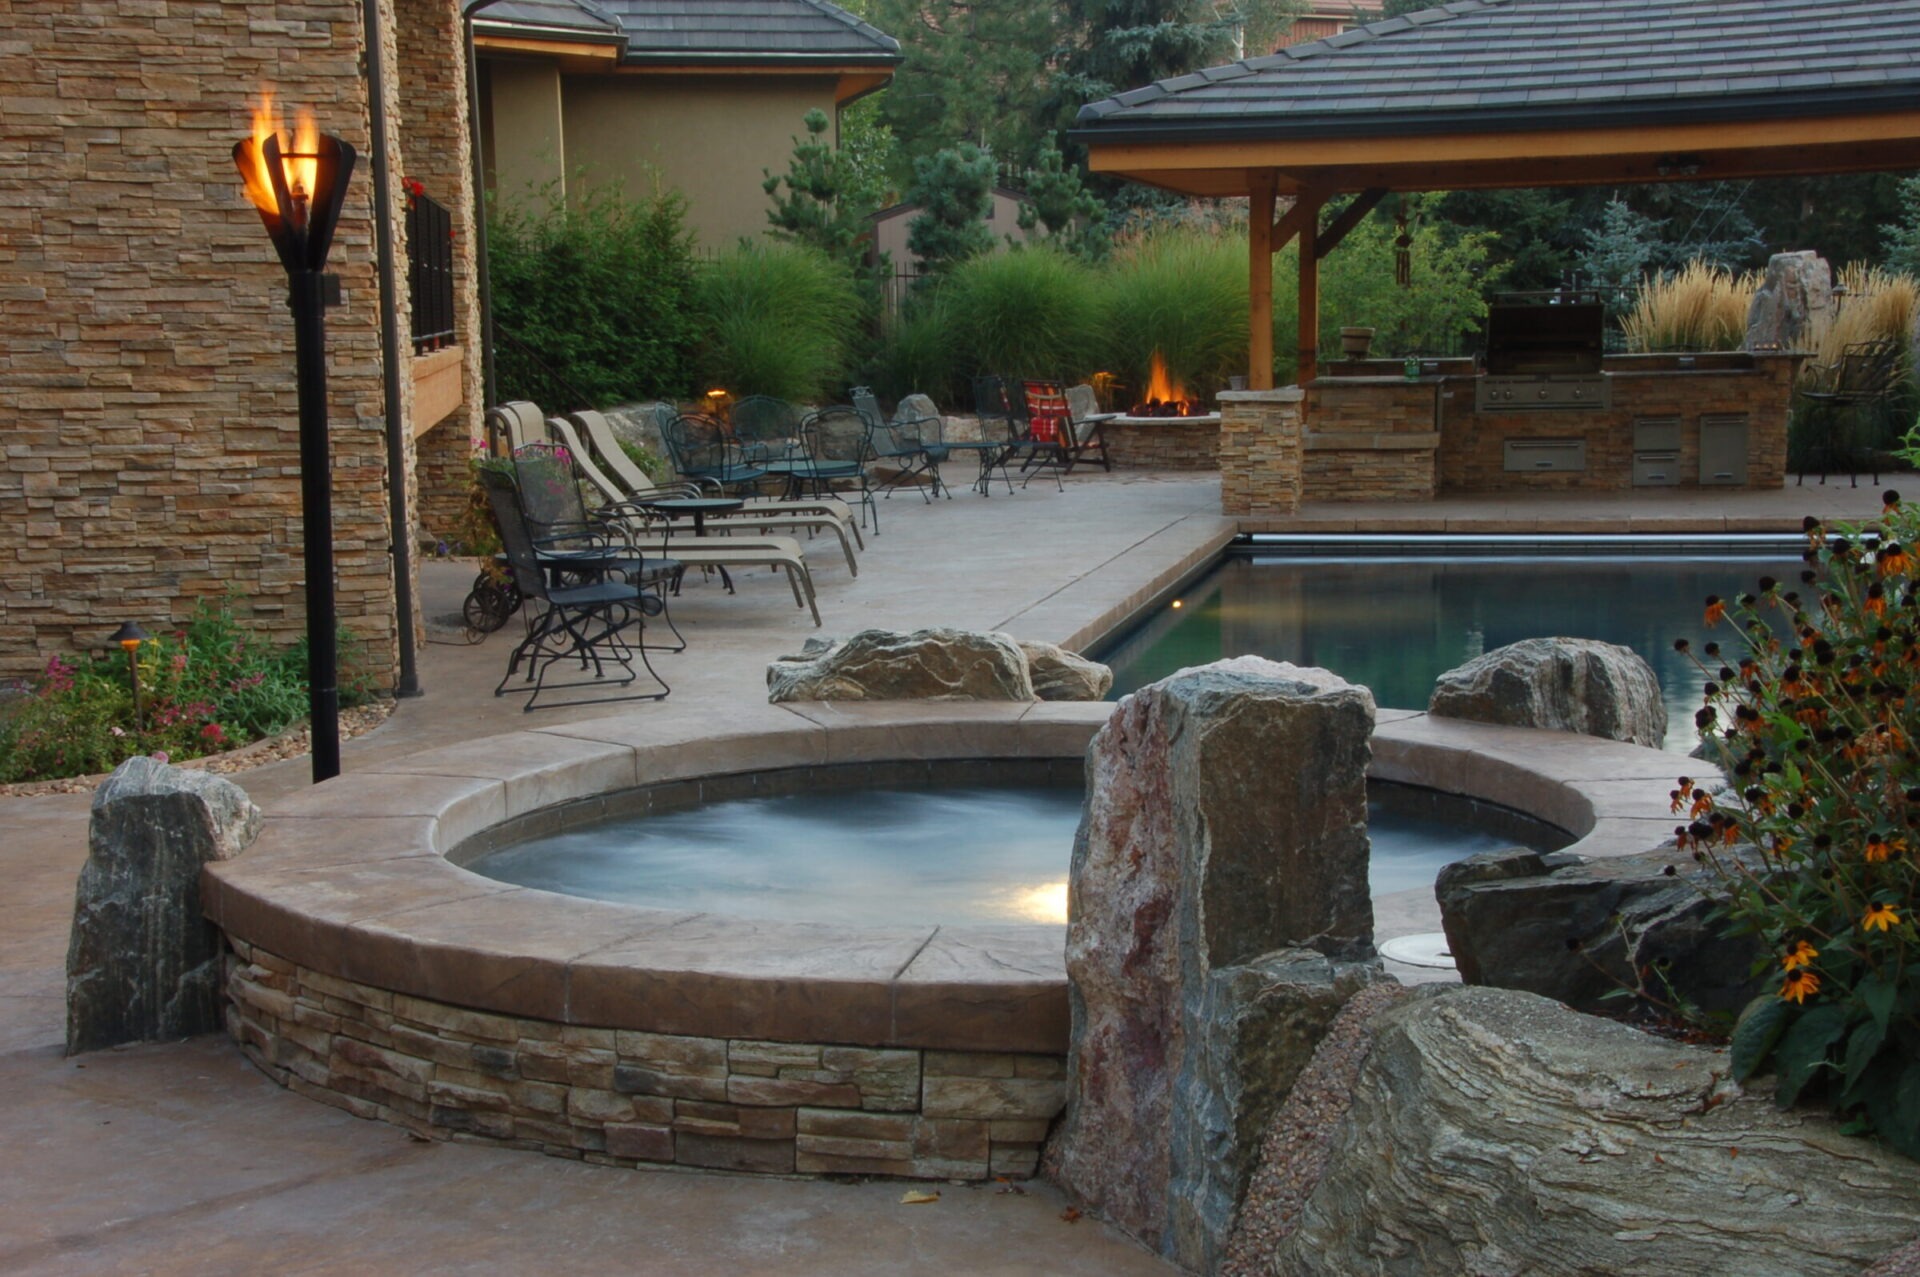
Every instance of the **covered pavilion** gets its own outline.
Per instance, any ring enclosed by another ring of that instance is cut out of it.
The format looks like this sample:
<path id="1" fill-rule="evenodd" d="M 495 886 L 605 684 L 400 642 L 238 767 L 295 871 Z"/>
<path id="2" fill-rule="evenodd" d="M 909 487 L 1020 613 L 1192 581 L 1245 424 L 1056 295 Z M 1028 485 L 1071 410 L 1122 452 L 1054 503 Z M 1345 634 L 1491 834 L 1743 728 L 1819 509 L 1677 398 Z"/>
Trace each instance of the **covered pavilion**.
<path id="1" fill-rule="evenodd" d="M 1072 135 L 1088 147 L 1090 168 L 1190 196 L 1250 198 L 1250 388 L 1273 387 L 1271 255 L 1299 238 L 1299 383 L 1311 382 L 1317 368 L 1318 263 L 1390 192 L 1740 179 L 1920 168 L 1920 5 L 1899 0 L 1457 0 L 1443 6 L 1359 27 L 1324 40 L 1154 83 L 1084 107 Z M 1352 196 L 1331 220 L 1321 221 L 1328 203 Z"/>

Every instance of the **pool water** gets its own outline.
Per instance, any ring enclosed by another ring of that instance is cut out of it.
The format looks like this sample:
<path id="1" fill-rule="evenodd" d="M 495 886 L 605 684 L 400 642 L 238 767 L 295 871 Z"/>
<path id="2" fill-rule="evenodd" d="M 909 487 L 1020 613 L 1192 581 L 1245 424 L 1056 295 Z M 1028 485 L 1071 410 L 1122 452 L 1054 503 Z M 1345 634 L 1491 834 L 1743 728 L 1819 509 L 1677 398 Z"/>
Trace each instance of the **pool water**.
<path id="1" fill-rule="evenodd" d="M 568 830 L 487 853 L 464 866 L 489 878 L 570 895 L 669 909 L 763 919 L 857 925 L 1064 924 L 1069 863 L 1083 798 L 1079 788 L 1036 785 L 971 788 L 840 790 L 728 801 Z M 1513 845 L 1512 838 L 1394 812 L 1370 803 L 1373 893 L 1430 887 L 1441 865 L 1475 852 Z"/>
<path id="2" fill-rule="evenodd" d="M 1481 654 L 1525 638 L 1563 636 L 1593 638 L 1630 647 L 1654 667 L 1669 713 L 1667 748 L 1686 751 L 1698 740 L 1693 724 L 1706 675 L 1672 647 L 1676 638 L 1687 637 L 1696 649 L 1711 637 L 1731 645 L 1738 637 L 1725 623 L 1710 633 L 1701 622 L 1705 595 L 1732 596 L 1751 589 L 1762 574 L 1794 582 L 1802 566 L 1798 560 L 1771 555 L 1668 557 L 1503 557 L 1405 558 L 1253 555 L 1231 557 L 1128 635 L 1099 657 L 1115 668 L 1115 698 L 1188 667 L 1244 654 L 1326 668 L 1370 689 L 1383 708 L 1425 709 L 1437 676 Z"/>

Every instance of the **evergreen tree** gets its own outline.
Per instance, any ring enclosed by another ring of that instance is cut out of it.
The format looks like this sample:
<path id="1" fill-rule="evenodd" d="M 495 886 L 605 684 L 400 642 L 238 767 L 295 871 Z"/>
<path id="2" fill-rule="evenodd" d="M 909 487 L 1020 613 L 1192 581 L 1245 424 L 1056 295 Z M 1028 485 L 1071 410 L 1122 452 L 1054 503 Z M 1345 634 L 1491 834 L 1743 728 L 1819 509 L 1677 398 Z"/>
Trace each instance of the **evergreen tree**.
<path id="1" fill-rule="evenodd" d="M 1905 209 L 1900 220 L 1881 226 L 1885 250 L 1885 264 L 1889 269 L 1920 275 L 1920 176 L 1901 179 L 1898 185 L 1899 197 Z"/>
<path id="2" fill-rule="evenodd" d="M 920 259 L 924 273 L 935 276 L 958 262 L 991 250 L 995 242 L 987 223 L 996 168 L 993 155 L 969 143 L 914 160 L 916 182 L 908 198 L 922 208 L 909 227 L 908 248 Z"/>
<path id="3" fill-rule="evenodd" d="M 1648 266 L 1654 262 L 1660 224 L 1634 210 L 1622 199 L 1615 197 L 1607 204 L 1597 227 L 1587 233 L 1585 249 L 1580 258 L 1580 266 L 1590 286 L 1601 291 L 1610 311 L 1617 312 L 1629 305 Z"/>
<path id="4" fill-rule="evenodd" d="M 1018 164 L 1030 161 L 1052 122 L 1042 100 L 1049 85 L 1048 61 L 1058 41 L 1054 8 L 1017 0 L 872 0 L 872 22 L 899 38 L 905 58 L 888 90 L 878 98 L 881 117 L 900 141 L 899 162 L 906 167 L 943 149 L 969 142 Z"/>
<path id="5" fill-rule="evenodd" d="M 1027 173 L 1025 198 L 1017 217 L 1017 224 L 1036 238 L 1091 261 L 1103 258 L 1111 247 L 1105 203 L 1083 186 L 1078 170 L 1068 165 L 1050 139 L 1044 143 L 1036 167 Z M 1030 233 L 1043 228 L 1045 234 L 1035 237 Z"/>
<path id="6" fill-rule="evenodd" d="M 797 138 L 787 174 L 778 176 L 764 170 L 763 189 L 774 203 L 767 216 L 776 237 L 810 245 L 855 268 L 862 264 L 865 252 L 863 240 L 873 205 L 863 203 L 852 188 L 858 174 L 843 154 L 825 137 L 830 123 L 826 113 L 816 107 L 803 117 L 807 138 Z"/>

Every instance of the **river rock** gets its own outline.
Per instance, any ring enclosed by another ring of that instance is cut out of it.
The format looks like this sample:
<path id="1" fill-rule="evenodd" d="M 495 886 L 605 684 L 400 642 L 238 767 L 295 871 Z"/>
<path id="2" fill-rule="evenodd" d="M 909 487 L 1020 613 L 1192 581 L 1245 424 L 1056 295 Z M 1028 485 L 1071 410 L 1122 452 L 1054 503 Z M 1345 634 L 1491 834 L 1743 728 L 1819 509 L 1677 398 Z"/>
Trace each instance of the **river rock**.
<path id="1" fill-rule="evenodd" d="M 1431 1273 L 1498 1275 L 1631 1273 L 1659 1277 L 1738 1272 L 1744 1277 L 1848 1277 L 1920 1233 L 1920 1176 L 1913 1162 L 1853 1135 L 1821 1111 L 1776 1109 L 1768 1079 L 1747 1093 L 1729 1080 L 1726 1052 L 1674 1043 L 1513 990 L 1428 987 L 1375 1019 L 1375 1038 L 1325 1172 L 1269 1268 L 1288 1277 Z"/>
<path id="2" fill-rule="evenodd" d="M 1798 350 L 1810 348 L 1817 321 L 1832 308 L 1832 272 L 1828 262 L 1811 250 L 1772 255 L 1763 281 L 1750 303 L 1745 344 L 1747 350 Z"/>
<path id="3" fill-rule="evenodd" d="M 1666 738 L 1667 714 L 1658 681 L 1650 666 L 1629 648 L 1588 639 L 1559 637 L 1523 640 L 1494 650 L 1439 676 L 1430 700 L 1430 714 L 1498 724 L 1580 733 L 1659 748 Z"/>
<path id="4" fill-rule="evenodd" d="M 1087 798 L 1072 857 L 1067 954 L 1071 1015 L 1068 1106 L 1046 1155 L 1049 1173 L 1079 1200 L 1149 1246 L 1193 1269 L 1208 1269 L 1223 1246 L 1267 1122 L 1345 998 L 1374 979 L 1364 780 L 1374 715 L 1371 694 L 1328 673 L 1247 657 L 1179 673 L 1123 699 L 1088 749 Z"/>
<path id="5" fill-rule="evenodd" d="M 200 867 L 238 855 L 258 833 L 261 813 L 238 786 L 206 772 L 175 768 L 141 755 L 122 764 L 96 791 L 91 806 L 88 858 L 79 875 L 67 966 L 67 1053 L 73 1054 L 134 1042 L 177 1038 L 220 1029 L 223 947 L 219 932 L 203 918 L 200 900 Z"/>
<path id="6" fill-rule="evenodd" d="M 1028 640 L 1018 640 L 1018 645 L 1026 659 L 1034 691 L 1041 701 L 1098 701 L 1105 698 L 1113 683 L 1113 669 L 1053 644 Z"/>
<path id="7" fill-rule="evenodd" d="M 1706 1011 L 1738 1012 L 1760 989 L 1750 972 L 1759 949 L 1751 937 L 1726 937 L 1717 877 L 1671 846 L 1636 854 L 1595 859 L 1519 849 L 1478 854 L 1443 868 L 1435 885 L 1449 947 L 1464 983 L 1530 991 L 1587 1011 L 1619 1010 L 1624 1004 L 1606 995 L 1633 986 L 1635 970 L 1650 969 L 1649 988 L 1665 997 L 1662 983 Z"/>
<path id="8" fill-rule="evenodd" d="M 799 654 L 779 659 L 768 666 L 769 702 L 878 700 L 1001 701 L 1031 702 L 1038 699 L 1020 646 L 1004 634 L 974 632 L 942 627 L 911 632 L 864 630 L 843 641 L 810 642 Z"/>

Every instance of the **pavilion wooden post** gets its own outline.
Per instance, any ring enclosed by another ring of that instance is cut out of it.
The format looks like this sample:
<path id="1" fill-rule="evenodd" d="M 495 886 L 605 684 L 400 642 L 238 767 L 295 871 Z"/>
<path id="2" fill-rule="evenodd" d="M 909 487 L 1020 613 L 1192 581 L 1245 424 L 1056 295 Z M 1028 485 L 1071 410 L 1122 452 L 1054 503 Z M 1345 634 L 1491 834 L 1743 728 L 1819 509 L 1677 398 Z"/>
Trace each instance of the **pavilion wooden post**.
<path id="1" fill-rule="evenodd" d="M 1249 243 L 1249 389 L 1268 390 L 1273 388 L 1273 351 L 1272 264 L 1277 176 L 1269 171 L 1252 175 L 1250 196 Z"/>
<path id="2" fill-rule="evenodd" d="M 1299 222 L 1298 267 L 1298 365 L 1295 383 L 1304 386 L 1315 378 L 1317 370 L 1319 299 L 1318 268 L 1321 255 L 1319 248 L 1319 215 L 1326 197 L 1324 192 L 1302 189 L 1296 209 L 1302 212 Z"/>

